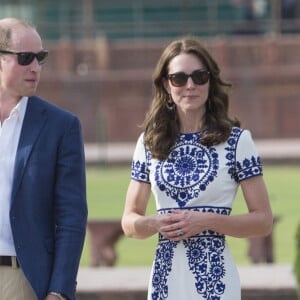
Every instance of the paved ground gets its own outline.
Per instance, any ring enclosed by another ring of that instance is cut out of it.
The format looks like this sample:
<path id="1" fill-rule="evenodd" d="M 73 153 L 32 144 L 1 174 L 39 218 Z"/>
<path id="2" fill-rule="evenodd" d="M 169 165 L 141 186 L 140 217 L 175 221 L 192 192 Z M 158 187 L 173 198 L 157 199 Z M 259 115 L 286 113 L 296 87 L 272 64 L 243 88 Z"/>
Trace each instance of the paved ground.
<path id="1" fill-rule="evenodd" d="M 130 290 L 143 291 L 147 289 L 148 280 L 150 275 L 150 267 L 116 267 L 108 268 L 104 267 L 90 268 L 86 267 L 84 268 L 80 268 L 78 276 L 78 292 L 95 292 L 100 291 L 104 292 L 119 291 L 128 291 Z M 241 266 L 238 267 L 241 280 L 242 289 L 288 289 L 296 289 L 296 281 L 293 273 L 292 266 L 288 265 L 266 264 L 257 264 L 259 265 Z"/>
<path id="2" fill-rule="evenodd" d="M 268 162 L 279 162 L 300 161 L 300 138 L 298 139 L 277 139 L 259 140 L 255 141 L 258 150 L 263 161 Z M 135 143 L 111 143 L 107 144 L 86 144 L 85 147 L 86 159 L 87 163 L 97 163 L 101 162 L 110 163 L 130 163 L 131 161 L 135 146 Z"/>

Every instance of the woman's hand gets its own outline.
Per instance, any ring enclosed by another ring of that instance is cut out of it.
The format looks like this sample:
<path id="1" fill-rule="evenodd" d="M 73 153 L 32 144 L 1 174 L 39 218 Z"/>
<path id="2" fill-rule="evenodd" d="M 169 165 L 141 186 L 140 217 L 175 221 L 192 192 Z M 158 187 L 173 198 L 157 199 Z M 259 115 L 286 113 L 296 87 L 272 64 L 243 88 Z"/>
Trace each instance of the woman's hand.
<path id="1" fill-rule="evenodd" d="M 158 227 L 158 230 L 165 238 L 176 241 L 180 241 L 197 234 L 207 229 L 205 226 L 205 213 L 197 212 L 189 210 L 174 210 L 167 214 L 162 215 L 162 219 Z"/>

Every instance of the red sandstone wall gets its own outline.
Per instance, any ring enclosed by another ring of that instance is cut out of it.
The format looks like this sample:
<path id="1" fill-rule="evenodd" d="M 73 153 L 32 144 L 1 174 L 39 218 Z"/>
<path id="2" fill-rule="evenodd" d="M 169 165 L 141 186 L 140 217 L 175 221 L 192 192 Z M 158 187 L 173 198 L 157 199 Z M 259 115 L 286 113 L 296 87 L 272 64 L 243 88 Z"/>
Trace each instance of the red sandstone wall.
<path id="1" fill-rule="evenodd" d="M 55 103 L 76 113 L 82 121 L 85 142 L 107 141 L 108 142 L 135 141 L 140 131 L 138 125 L 142 123 L 146 111 L 151 100 L 151 77 L 154 66 L 166 42 L 135 42 L 107 44 L 105 40 L 100 40 L 71 45 L 67 40 L 57 44 L 47 44 L 50 54 L 48 63 L 44 66 L 43 74 L 39 89 L 39 94 Z M 251 130 L 255 138 L 299 138 L 300 128 L 299 116 L 300 110 L 300 46 L 300 37 L 290 37 L 286 36 L 279 39 L 266 38 L 214 39 L 203 41 L 211 50 L 219 63 L 224 77 L 233 83 L 231 109 L 233 114 L 237 114 L 244 126 Z"/>

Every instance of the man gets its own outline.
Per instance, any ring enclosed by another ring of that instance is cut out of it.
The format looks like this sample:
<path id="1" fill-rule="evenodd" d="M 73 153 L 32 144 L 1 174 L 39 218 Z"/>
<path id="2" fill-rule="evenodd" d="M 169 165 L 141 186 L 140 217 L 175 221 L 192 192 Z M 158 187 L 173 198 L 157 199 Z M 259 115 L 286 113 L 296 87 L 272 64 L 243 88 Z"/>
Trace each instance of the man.
<path id="1" fill-rule="evenodd" d="M 34 95 L 40 78 L 41 68 L 47 57 L 48 52 L 43 49 L 41 38 L 35 28 L 23 21 L 11 18 L 0 19 L 0 187 L 0 300 L 40 300 L 75 299 L 76 278 L 85 235 L 87 216 L 85 177 L 85 164 L 80 122 L 77 117 Z"/>

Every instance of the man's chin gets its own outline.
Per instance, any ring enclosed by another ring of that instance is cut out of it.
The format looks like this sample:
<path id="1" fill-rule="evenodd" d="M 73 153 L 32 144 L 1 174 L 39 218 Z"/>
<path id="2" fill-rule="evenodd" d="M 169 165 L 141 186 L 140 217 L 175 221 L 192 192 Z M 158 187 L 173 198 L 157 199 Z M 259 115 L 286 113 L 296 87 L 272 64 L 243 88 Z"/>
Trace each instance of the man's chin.
<path id="1" fill-rule="evenodd" d="M 27 96 L 28 97 L 33 96 L 36 92 L 36 88 L 34 89 L 32 89 L 25 92 L 23 96 Z"/>

